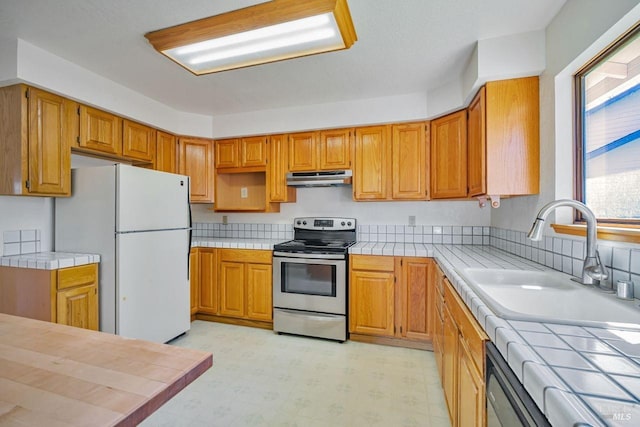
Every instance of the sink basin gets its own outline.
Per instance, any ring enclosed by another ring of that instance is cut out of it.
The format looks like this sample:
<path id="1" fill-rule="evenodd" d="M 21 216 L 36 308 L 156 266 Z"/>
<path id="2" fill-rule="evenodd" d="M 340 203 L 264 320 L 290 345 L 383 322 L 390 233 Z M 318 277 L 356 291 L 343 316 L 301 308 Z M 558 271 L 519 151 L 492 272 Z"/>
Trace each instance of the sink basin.
<path id="1" fill-rule="evenodd" d="M 616 327 L 640 329 L 640 310 L 636 301 L 623 301 L 614 296 L 572 281 L 567 275 L 553 271 L 516 270 L 497 269 L 467 268 L 458 271 L 462 278 L 478 295 L 488 307 L 501 317 L 508 319 L 570 324 L 600 327 Z"/>

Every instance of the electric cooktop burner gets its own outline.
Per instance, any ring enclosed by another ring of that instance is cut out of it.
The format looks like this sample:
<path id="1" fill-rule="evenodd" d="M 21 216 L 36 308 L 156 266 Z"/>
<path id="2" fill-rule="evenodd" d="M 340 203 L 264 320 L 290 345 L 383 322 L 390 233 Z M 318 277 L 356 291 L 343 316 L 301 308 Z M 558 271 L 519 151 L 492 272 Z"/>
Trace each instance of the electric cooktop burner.
<path id="1" fill-rule="evenodd" d="M 306 217 L 294 219 L 294 239 L 274 246 L 274 250 L 283 252 L 328 253 L 346 253 L 349 247 L 355 243 L 356 239 L 356 221 L 352 218 L 323 218 Z"/>

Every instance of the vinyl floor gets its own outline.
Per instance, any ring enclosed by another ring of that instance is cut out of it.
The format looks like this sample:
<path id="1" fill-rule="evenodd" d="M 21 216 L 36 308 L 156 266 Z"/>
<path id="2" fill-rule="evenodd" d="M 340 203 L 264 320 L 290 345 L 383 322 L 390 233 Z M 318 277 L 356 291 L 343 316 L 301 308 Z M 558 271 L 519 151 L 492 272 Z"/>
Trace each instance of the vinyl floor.
<path id="1" fill-rule="evenodd" d="M 213 352 L 213 366 L 200 377 L 143 422 L 143 427 L 162 426 L 311 426 L 432 426 L 450 426 L 433 352 L 353 342 L 339 343 L 317 339 L 277 334 L 267 330 L 202 321 L 193 321 L 189 332 L 170 344 Z"/>

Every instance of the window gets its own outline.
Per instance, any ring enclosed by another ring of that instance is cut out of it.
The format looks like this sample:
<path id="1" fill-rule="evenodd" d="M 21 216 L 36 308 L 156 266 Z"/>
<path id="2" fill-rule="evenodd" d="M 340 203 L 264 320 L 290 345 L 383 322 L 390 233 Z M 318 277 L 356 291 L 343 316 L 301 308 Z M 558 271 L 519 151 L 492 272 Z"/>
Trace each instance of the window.
<path id="1" fill-rule="evenodd" d="M 599 221 L 634 224 L 640 224 L 640 27 L 635 27 L 576 74 L 577 103 L 576 186 L 576 197 L 592 209 Z"/>

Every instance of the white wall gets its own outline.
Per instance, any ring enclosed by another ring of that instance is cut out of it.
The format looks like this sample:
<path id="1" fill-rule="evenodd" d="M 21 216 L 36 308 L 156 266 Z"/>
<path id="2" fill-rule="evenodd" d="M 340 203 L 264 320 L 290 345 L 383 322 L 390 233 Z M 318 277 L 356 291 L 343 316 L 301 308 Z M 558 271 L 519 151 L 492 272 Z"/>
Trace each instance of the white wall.
<path id="1" fill-rule="evenodd" d="M 216 213 L 210 210 L 213 205 L 192 205 L 194 222 L 222 222 L 222 216 L 227 215 L 229 223 L 276 223 L 291 224 L 294 217 L 303 216 L 339 216 L 354 217 L 362 224 L 385 224 L 408 225 L 408 216 L 416 215 L 416 225 L 479 225 L 486 226 L 490 225 L 490 208 L 478 208 L 478 202 L 462 201 L 392 202 L 353 202 L 352 197 L 352 186 L 338 187 L 301 188 L 297 189 L 297 203 L 281 204 L 281 211 L 277 213 L 262 214 L 250 213 Z"/>
<path id="2" fill-rule="evenodd" d="M 258 111 L 238 114 L 217 116 L 213 118 L 213 131 L 214 137 L 244 136 L 258 134 L 268 134 L 282 132 L 291 132 L 303 130 L 323 129 L 411 120 L 424 120 L 427 115 L 427 102 L 426 93 L 415 93 L 402 95 L 325 104 L 305 105 L 287 108 Z"/>
<path id="3" fill-rule="evenodd" d="M 53 245 L 53 199 L 49 198 L 41 197 L 0 196 L 0 232 L 18 230 L 27 230 L 36 229 L 41 230 L 41 250 L 46 251 L 51 250 Z M 3 248 L 2 242 L 0 239 L 0 256 L 2 256 Z"/>
<path id="4" fill-rule="evenodd" d="M 527 231 L 533 221 L 534 214 L 545 204 L 557 198 L 573 198 L 572 148 L 573 144 L 572 129 L 573 123 L 571 77 L 581 66 L 636 22 L 640 17 L 640 7 L 637 0 L 620 0 L 612 1 L 590 0 L 568 0 L 546 30 L 546 70 L 541 74 L 540 87 L 540 163 L 541 188 L 540 194 L 536 196 L 515 198 L 503 201 L 501 208 L 492 212 L 491 224 L 497 227 Z M 557 211 L 557 221 L 565 223 L 571 222 L 571 209 L 565 208 Z"/>
<path id="5" fill-rule="evenodd" d="M 174 133 L 206 137 L 211 137 L 212 117 L 180 112 L 108 79 L 52 54 L 23 40 L 17 39 L 17 79 L 63 95 L 69 98 L 155 126 Z"/>
<path id="6" fill-rule="evenodd" d="M 0 39 L 0 85 L 5 86 L 13 83 L 16 81 L 17 71 L 17 40 L 12 40 Z"/>

